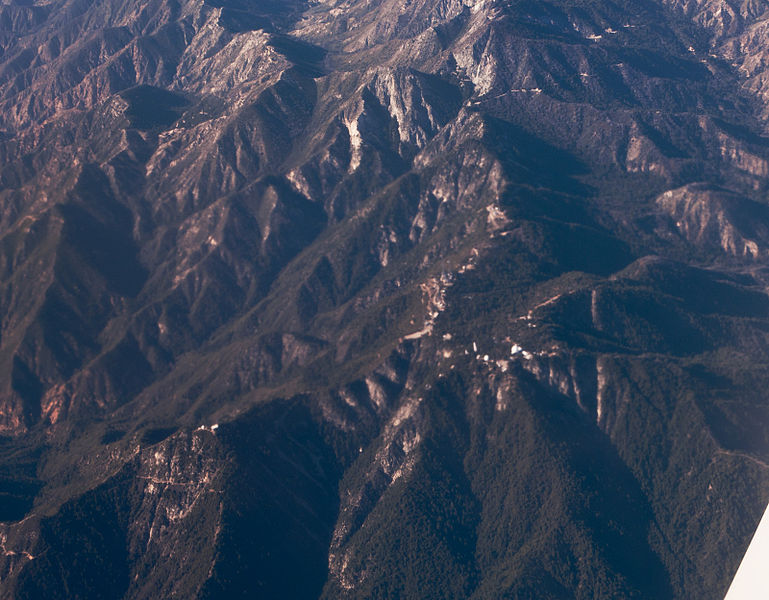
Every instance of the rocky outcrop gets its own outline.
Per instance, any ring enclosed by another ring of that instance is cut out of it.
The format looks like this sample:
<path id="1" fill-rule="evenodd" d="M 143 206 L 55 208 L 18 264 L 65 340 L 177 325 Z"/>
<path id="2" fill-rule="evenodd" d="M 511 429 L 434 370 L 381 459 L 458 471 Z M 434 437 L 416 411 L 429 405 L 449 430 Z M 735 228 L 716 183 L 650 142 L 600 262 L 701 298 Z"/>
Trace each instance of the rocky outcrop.
<path id="1" fill-rule="evenodd" d="M 683 188 L 668 191 L 657 199 L 658 206 L 669 215 L 680 234 L 691 244 L 702 247 L 715 248 L 734 256 L 758 259 L 766 253 L 767 232 L 764 227 L 766 206 L 724 191 L 704 186 L 691 185 Z"/>

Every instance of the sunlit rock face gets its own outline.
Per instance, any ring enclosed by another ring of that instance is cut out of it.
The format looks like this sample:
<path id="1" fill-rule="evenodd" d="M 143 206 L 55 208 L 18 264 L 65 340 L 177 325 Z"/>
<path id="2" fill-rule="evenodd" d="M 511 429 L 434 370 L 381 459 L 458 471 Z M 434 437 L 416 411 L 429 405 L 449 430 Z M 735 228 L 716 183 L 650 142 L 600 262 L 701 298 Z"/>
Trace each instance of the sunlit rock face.
<path id="1" fill-rule="evenodd" d="M 427 598 L 723 598 L 769 498 L 769 297 L 769 158 L 765 5 L 759 2 L 415 0 L 114 2 L 10 1 L 0 6 L 0 598 Z"/>

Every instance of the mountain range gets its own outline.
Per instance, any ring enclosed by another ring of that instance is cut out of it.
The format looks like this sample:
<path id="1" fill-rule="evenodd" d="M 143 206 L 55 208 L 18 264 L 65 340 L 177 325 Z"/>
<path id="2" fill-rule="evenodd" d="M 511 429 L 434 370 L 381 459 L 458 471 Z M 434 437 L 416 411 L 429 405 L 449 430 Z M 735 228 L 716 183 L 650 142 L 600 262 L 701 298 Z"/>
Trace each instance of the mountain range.
<path id="1" fill-rule="evenodd" d="M 351 598 L 723 598 L 769 498 L 769 4 L 753 0 L 6 0 L 0 6 L 0 598 Z"/>

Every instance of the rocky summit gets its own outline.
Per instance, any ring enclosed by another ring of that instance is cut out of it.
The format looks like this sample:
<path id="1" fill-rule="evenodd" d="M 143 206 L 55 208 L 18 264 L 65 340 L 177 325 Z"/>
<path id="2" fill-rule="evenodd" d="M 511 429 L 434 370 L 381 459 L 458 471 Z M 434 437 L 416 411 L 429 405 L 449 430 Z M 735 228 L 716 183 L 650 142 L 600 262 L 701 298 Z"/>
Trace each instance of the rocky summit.
<path id="1" fill-rule="evenodd" d="M 4 0 L 0 7 L 0 599 L 316 598 L 331 599 L 723 598 L 769 499 L 769 4 L 757 0 Z"/>

